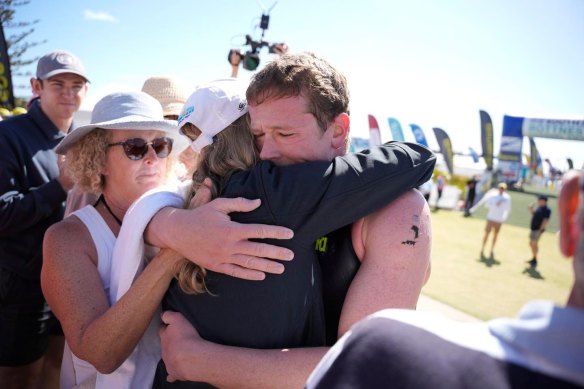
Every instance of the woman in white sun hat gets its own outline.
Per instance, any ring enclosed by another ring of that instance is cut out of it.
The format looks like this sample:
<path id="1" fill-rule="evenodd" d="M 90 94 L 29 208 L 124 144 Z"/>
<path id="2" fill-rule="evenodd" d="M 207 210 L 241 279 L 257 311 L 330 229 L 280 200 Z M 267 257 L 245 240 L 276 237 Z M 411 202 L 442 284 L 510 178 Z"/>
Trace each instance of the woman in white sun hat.
<path id="1" fill-rule="evenodd" d="M 161 250 L 137 278 L 124 297 L 114 304 L 109 300 L 110 274 L 119 265 L 111 260 L 114 247 L 125 213 L 132 203 L 145 192 L 164 184 L 170 167 L 169 157 L 173 147 L 173 140 L 178 134 L 176 121 L 164 120 L 161 106 L 154 98 L 142 92 L 129 93 L 116 93 L 106 96 L 97 103 L 92 115 L 91 124 L 79 127 L 70 132 L 56 148 L 56 153 L 65 154 L 67 168 L 72 179 L 82 190 L 101 194 L 96 203 L 84 207 L 50 228 L 45 235 L 43 251 L 44 259 L 41 278 L 43 290 L 48 303 L 60 321 L 66 338 L 66 344 L 61 375 L 61 388 L 99 386 L 101 373 L 113 373 L 132 352 L 144 334 L 156 334 L 158 317 L 151 323 L 163 295 L 176 271 L 176 265 L 182 257 L 170 250 Z M 142 346 L 148 350 L 133 373 L 121 377 L 132 383 L 131 387 L 146 387 L 150 384 L 159 347 L 156 339 L 150 338 L 149 343 Z M 114 387 L 130 387 L 123 383 Z M 148 357 L 149 348 L 155 351 Z"/>

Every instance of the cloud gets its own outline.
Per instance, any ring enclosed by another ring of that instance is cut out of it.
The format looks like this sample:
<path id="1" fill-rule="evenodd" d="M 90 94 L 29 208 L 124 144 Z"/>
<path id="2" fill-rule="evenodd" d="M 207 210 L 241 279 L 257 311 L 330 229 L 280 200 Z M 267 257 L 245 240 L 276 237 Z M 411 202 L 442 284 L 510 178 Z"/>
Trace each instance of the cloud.
<path id="1" fill-rule="evenodd" d="M 85 10 L 84 13 L 84 18 L 87 20 L 91 20 L 107 22 L 117 23 L 118 21 L 115 17 L 108 13 L 103 11 L 99 11 Z"/>

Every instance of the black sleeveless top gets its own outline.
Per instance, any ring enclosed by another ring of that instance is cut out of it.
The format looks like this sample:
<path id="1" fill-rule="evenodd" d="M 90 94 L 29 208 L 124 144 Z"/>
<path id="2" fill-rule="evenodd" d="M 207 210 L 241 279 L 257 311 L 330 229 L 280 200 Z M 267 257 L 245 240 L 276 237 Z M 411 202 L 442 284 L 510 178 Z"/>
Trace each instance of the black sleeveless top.
<path id="1" fill-rule="evenodd" d="M 280 275 L 267 274 L 265 280 L 257 282 L 243 280 L 209 271 L 205 282 L 211 293 L 188 295 L 182 292 L 176 282 L 172 283 L 163 301 L 163 309 L 181 312 L 197 330 L 202 338 L 219 344 L 260 349 L 274 349 L 325 345 L 336 338 L 340 311 L 349 285 L 358 267 L 339 262 L 337 255 L 350 259 L 347 253 L 353 253 L 350 233 L 351 223 L 382 207 L 402 194 L 431 178 L 436 158 L 427 148 L 419 145 L 391 142 L 371 150 L 336 158 L 331 162 L 311 162 L 283 167 L 278 167 L 269 162 L 262 162 L 249 171 L 235 173 L 230 179 L 221 197 L 261 198 L 263 204 L 252 212 L 231 214 L 232 220 L 243 223 L 259 223 L 285 226 L 294 230 L 294 239 L 265 242 L 291 248 L 295 254 L 294 260 L 285 263 L 285 272 Z M 154 388 L 175 387 L 199 387 L 197 383 L 166 383 L 166 370 L 161 360 L 154 381 Z M 317 247 L 326 247 L 319 255 L 327 275 L 323 284 L 315 243 L 317 239 L 345 226 L 339 233 L 330 235 L 323 246 L 322 239 Z M 327 295 L 327 316 L 326 321 L 323 294 Z"/>
<path id="2" fill-rule="evenodd" d="M 336 343 L 341 312 L 348 289 L 361 264 L 354 250 L 351 235 L 352 225 L 348 225 L 321 238 L 316 242 L 315 246 L 322 274 L 322 295 L 324 303 L 326 335 L 326 345 L 331 346 Z"/>

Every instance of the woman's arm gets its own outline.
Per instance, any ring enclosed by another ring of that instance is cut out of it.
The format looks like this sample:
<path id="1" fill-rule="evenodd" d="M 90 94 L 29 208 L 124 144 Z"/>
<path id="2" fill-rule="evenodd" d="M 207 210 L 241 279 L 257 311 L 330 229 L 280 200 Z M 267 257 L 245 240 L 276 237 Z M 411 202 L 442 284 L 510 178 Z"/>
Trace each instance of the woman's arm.
<path id="1" fill-rule="evenodd" d="M 97 252 L 89 232 L 77 217 L 71 217 L 49 228 L 45 236 L 43 250 L 44 261 L 41 277 L 42 288 L 47 301 L 61 322 L 68 344 L 75 355 L 93 365 L 102 373 L 111 373 L 128 357 L 146 330 L 164 295 L 174 274 L 174 268 L 182 257 L 174 252 L 163 250 L 154 258 L 124 296 L 110 308 L 97 267 Z"/>
<path id="2" fill-rule="evenodd" d="M 203 340 L 189 322 L 180 313 L 167 311 L 163 313 L 162 318 L 163 324 L 160 331 L 162 356 L 169 374 L 168 381 L 178 380 L 207 382 L 218 387 L 227 388 L 302 388 L 311 372 L 328 349 L 323 347 L 291 349 L 258 350 L 220 345 Z"/>

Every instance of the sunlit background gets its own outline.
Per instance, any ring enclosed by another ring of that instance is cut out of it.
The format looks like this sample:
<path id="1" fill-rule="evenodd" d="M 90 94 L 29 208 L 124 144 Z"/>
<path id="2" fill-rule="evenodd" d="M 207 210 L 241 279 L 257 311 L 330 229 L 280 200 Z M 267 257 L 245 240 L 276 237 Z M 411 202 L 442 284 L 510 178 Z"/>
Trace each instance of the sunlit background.
<path id="1" fill-rule="evenodd" d="M 287 42 L 291 52 L 312 51 L 324 56 L 347 75 L 351 91 L 352 136 L 368 137 L 368 113 L 377 117 L 383 141 L 391 139 L 387 118 L 392 117 L 400 121 L 407 140 L 414 140 L 408 124 L 417 123 L 425 132 L 431 147 L 438 149 L 431 127 L 439 127 L 447 131 L 456 152 L 468 152 L 469 146 L 481 153 L 479 109 L 487 111 L 493 119 L 495 150 L 498 154 L 503 115 L 584 120 L 584 0 L 444 0 L 361 1 L 357 2 L 290 0 L 216 0 L 212 1 L 170 0 L 165 1 L 111 0 L 47 1 L 34 0 L 19 9 L 15 20 L 40 20 L 29 39 L 48 42 L 30 49 L 30 56 L 38 56 L 58 48 L 72 51 L 84 61 L 91 82 L 89 94 L 82 108 L 89 111 L 103 95 L 116 90 L 139 90 L 146 78 L 155 75 L 173 75 L 183 79 L 189 90 L 201 82 L 229 76 L 232 72 L 226 57 L 230 48 L 250 49 L 244 45 L 246 34 L 261 40 L 260 16 L 268 13 L 271 19 L 262 39 L 270 43 Z M 566 157 L 572 158 L 577 168 L 584 164 L 584 142 L 536 139 L 540 154 L 562 170 L 567 168 Z M 274 56 L 265 48 L 260 51 L 260 68 Z M 473 165 L 468 157 L 455 156 L 455 165 Z M 249 78 L 253 73 L 240 68 L 238 77 Z M 30 96 L 29 89 L 17 89 L 16 96 Z M 27 86 L 28 78 L 16 78 L 14 84 Z"/>

